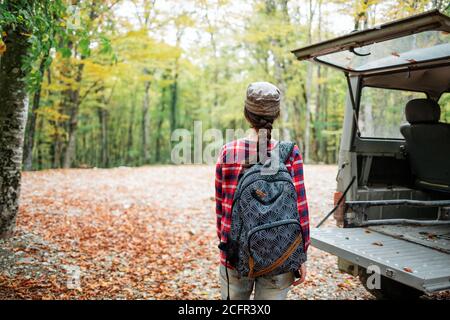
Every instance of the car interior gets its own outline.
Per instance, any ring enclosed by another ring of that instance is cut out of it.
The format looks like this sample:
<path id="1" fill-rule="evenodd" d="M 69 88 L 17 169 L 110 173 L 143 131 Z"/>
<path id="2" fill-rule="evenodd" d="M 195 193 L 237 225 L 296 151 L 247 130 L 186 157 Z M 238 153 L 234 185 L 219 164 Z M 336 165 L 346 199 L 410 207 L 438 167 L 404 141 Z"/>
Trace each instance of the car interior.
<path id="1" fill-rule="evenodd" d="M 398 128 L 405 139 L 393 140 L 363 139 L 357 138 L 358 180 L 357 202 L 366 202 L 365 206 L 351 208 L 363 214 L 366 224 L 372 230 L 411 241 L 446 252 L 450 252 L 450 246 L 448 240 L 450 236 L 450 205 L 450 123 L 440 122 L 441 108 L 437 101 L 429 98 L 421 98 L 408 101 L 404 109 L 406 122 Z M 419 220 L 430 222 L 425 226 L 412 228 L 401 223 L 406 220 L 411 221 Z M 438 236 L 432 242 L 427 238 L 430 233 Z M 391 228 L 385 219 L 398 224 Z M 372 205 L 380 201 L 382 205 Z M 417 201 L 417 205 L 410 204 Z M 436 223 L 440 219 L 443 223 Z"/>
<path id="2" fill-rule="evenodd" d="M 414 178 L 414 185 L 421 189 L 450 193 L 450 124 L 439 122 L 441 112 L 439 104 L 433 100 L 429 99 L 415 99 L 408 102 L 405 108 L 405 113 L 408 123 L 401 126 L 400 131 L 405 138 L 407 158 L 409 162 L 412 174 Z"/>
<path id="3" fill-rule="evenodd" d="M 354 147 L 357 163 L 357 201 L 400 200 L 435 201 L 450 200 L 450 124 L 440 121 L 441 109 L 438 102 L 440 97 L 450 89 L 450 65 L 416 70 L 412 70 L 361 77 L 361 86 L 392 89 L 396 89 L 400 92 L 413 90 L 426 93 L 425 98 L 409 100 L 404 107 L 406 123 L 397 125 L 403 139 L 385 139 L 367 138 L 355 135 Z M 371 206 L 364 210 L 365 219 L 370 220 L 393 219 L 414 219 L 435 220 L 444 210 L 435 206 L 398 206 L 389 204 L 385 206 Z"/>

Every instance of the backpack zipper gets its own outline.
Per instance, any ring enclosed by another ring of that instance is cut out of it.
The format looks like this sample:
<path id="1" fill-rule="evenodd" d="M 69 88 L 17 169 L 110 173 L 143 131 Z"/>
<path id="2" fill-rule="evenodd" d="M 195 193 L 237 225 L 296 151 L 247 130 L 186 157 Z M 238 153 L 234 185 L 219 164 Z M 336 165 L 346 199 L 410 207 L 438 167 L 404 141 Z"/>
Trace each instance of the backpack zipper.
<path id="1" fill-rule="evenodd" d="M 244 184 L 244 181 L 250 176 L 257 173 L 260 173 L 260 171 L 255 171 L 248 173 L 245 177 L 245 172 L 244 175 L 241 180 L 240 182 L 239 180 L 238 186 L 238 188 L 240 183 L 240 185 Z M 285 172 L 289 174 L 290 174 L 288 170 L 286 169 L 282 169 L 277 172 L 277 173 L 280 172 Z"/>
<path id="2" fill-rule="evenodd" d="M 236 196 L 233 201 L 232 206 L 233 207 L 236 201 L 240 199 L 241 194 L 245 191 L 245 189 L 255 182 L 260 181 L 266 181 L 266 179 L 264 179 L 260 178 L 248 184 L 239 191 L 239 194 L 236 194 Z M 283 179 L 279 179 L 271 181 L 269 182 L 282 182 L 280 181 L 291 182 L 293 185 L 292 179 L 284 178 Z"/>

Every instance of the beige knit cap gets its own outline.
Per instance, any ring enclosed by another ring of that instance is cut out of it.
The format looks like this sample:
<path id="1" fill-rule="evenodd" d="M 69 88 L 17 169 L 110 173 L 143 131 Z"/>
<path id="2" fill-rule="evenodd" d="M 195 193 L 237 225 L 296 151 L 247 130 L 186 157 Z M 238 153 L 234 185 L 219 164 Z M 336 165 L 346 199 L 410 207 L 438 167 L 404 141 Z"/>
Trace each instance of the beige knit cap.
<path id="1" fill-rule="evenodd" d="M 268 82 L 255 82 L 248 85 L 245 104 L 245 108 L 250 112 L 257 115 L 264 116 L 275 117 L 279 115 L 280 109 L 281 93 L 279 89 L 274 85 Z"/>

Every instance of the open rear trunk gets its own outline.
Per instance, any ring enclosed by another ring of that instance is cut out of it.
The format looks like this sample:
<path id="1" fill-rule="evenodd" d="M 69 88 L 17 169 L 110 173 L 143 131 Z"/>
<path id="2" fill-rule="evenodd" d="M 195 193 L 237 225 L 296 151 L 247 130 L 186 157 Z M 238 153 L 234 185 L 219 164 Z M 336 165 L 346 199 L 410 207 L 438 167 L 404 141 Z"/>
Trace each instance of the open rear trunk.
<path id="1" fill-rule="evenodd" d="M 339 69 L 351 74 L 365 75 L 382 71 L 425 67 L 440 62 L 450 57 L 450 44 L 448 40 L 450 36 L 450 18 L 435 10 L 378 26 L 374 28 L 355 32 L 336 38 L 291 51 L 296 55 L 298 60 L 305 60 L 310 59 Z"/>

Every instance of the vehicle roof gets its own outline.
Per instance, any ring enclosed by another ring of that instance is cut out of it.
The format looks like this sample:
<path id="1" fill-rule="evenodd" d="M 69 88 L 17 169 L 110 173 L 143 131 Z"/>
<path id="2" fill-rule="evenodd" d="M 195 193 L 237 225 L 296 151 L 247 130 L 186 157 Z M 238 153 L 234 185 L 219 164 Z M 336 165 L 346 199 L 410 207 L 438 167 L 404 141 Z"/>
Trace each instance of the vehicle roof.
<path id="1" fill-rule="evenodd" d="M 450 18 L 436 10 L 434 10 L 403 19 L 388 23 L 369 29 L 355 32 L 292 51 L 296 56 L 298 60 L 312 59 L 317 62 L 326 64 L 342 70 L 350 74 L 363 74 L 386 71 L 401 68 L 406 69 L 435 60 L 450 61 L 450 46 L 449 42 L 450 24 Z M 357 47 L 359 52 L 355 51 Z"/>

